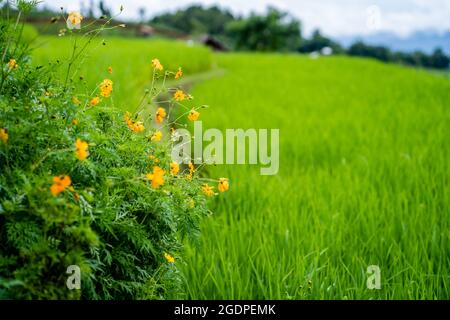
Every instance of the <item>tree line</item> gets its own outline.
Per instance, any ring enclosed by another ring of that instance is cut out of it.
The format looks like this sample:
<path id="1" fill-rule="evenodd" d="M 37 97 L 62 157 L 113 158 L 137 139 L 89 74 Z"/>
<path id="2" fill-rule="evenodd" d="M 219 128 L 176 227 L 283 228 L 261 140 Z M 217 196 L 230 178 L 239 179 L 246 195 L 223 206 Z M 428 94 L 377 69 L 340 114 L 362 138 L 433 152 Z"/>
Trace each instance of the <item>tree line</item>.
<path id="1" fill-rule="evenodd" d="M 214 6 L 206 8 L 196 4 L 185 9 L 178 10 L 174 13 L 166 13 L 155 17 L 148 22 L 156 26 L 172 28 L 190 34 L 208 34 L 222 41 L 232 50 L 245 51 L 260 51 L 297 52 L 304 53 L 319 52 L 324 48 L 330 48 L 333 53 L 373 58 L 385 62 L 399 63 L 412 66 L 439 69 L 449 69 L 450 59 L 439 47 L 431 55 L 419 51 L 413 52 L 395 52 L 386 47 L 369 45 L 361 41 L 356 42 L 348 48 L 345 48 L 335 41 L 321 34 L 319 30 L 314 31 L 310 37 L 302 37 L 301 22 L 289 14 L 270 7 L 265 14 L 252 13 L 247 17 L 233 15 L 230 11 Z"/>

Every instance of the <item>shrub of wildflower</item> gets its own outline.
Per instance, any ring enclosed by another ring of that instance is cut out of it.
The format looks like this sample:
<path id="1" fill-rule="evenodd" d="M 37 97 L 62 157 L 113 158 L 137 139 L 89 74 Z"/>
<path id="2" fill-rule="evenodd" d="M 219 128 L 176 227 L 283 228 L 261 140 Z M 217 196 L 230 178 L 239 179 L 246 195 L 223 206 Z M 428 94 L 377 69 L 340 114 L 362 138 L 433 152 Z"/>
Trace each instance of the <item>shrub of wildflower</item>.
<path id="1" fill-rule="evenodd" d="M 114 83 L 107 78 L 112 68 L 99 75 L 98 87 L 86 92 L 76 92 L 71 72 L 83 53 L 75 45 L 72 59 L 61 66 L 67 69 L 67 75 L 62 79 L 50 77 L 52 73 L 45 67 L 32 65 L 28 46 L 23 44 L 17 17 L 6 18 L 3 11 L 0 46 L 1 62 L 0 103 L 0 298 L 25 299 L 138 299 L 163 298 L 178 290 L 179 278 L 177 267 L 184 237 L 196 235 L 199 219 L 207 214 L 207 197 L 214 195 L 213 187 L 202 183 L 193 165 L 184 167 L 170 160 L 169 124 L 168 110 L 153 105 L 156 98 L 161 92 L 174 93 L 169 102 L 169 107 L 181 103 L 187 94 L 157 84 L 170 77 L 173 81 L 182 77 L 182 70 L 167 72 L 157 58 L 152 61 L 154 69 L 152 86 L 147 90 L 143 104 L 133 113 L 113 107 Z M 71 290 L 67 285 L 70 266 L 78 266 L 81 272 L 80 290 Z M 81 15 L 76 12 L 65 16 L 69 32 L 83 32 Z M 24 1 L 17 1 L 18 12 L 23 15 L 35 3 Z M 95 35 L 112 24 L 108 22 L 97 30 L 89 30 L 87 41 L 97 41 Z M 228 190 L 228 180 L 221 179 L 218 186 L 219 192 Z M 190 120 L 198 118 L 197 110 L 192 110 L 186 113 Z"/>

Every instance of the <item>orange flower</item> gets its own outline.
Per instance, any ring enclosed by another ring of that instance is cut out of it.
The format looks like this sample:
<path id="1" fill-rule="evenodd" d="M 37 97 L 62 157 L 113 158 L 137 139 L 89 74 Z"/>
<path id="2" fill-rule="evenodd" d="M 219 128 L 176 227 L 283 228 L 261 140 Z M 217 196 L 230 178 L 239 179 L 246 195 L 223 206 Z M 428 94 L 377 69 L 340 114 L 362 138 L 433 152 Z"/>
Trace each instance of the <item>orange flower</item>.
<path id="1" fill-rule="evenodd" d="M 4 142 L 6 144 L 9 138 L 8 130 L 5 128 L 1 128 L 0 131 L 0 140 Z"/>
<path id="2" fill-rule="evenodd" d="M 156 131 L 151 137 L 151 141 L 158 142 L 161 140 L 162 136 L 162 132 L 160 131 Z"/>
<path id="3" fill-rule="evenodd" d="M 191 121 L 197 121 L 200 115 L 200 113 L 193 109 L 189 112 L 188 119 Z"/>
<path id="4" fill-rule="evenodd" d="M 149 158 L 151 160 L 155 162 L 155 163 L 159 163 L 160 162 L 158 158 L 157 159 L 154 155 L 150 155 Z"/>
<path id="5" fill-rule="evenodd" d="M 170 170 L 171 174 L 175 176 L 176 175 L 178 174 L 180 167 L 179 169 L 179 164 L 175 162 L 172 162 L 170 165 Z"/>
<path id="6" fill-rule="evenodd" d="M 10 70 L 15 69 L 16 69 L 20 66 L 16 63 L 18 62 L 14 59 L 10 59 L 8 63 L 8 66 Z"/>
<path id="7" fill-rule="evenodd" d="M 89 146 L 88 143 L 83 141 L 79 139 L 77 139 L 75 144 L 76 148 L 76 155 L 78 159 L 82 161 L 86 159 L 89 155 L 89 151 L 88 150 Z"/>
<path id="8" fill-rule="evenodd" d="M 106 98 L 110 97 L 111 93 L 113 90 L 113 83 L 111 80 L 107 79 L 105 79 L 100 85 L 101 96 L 106 97 Z"/>
<path id="9" fill-rule="evenodd" d="M 163 70 L 163 67 L 159 60 L 160 59 L 154 58 L 152 61 L 152 65 L 154 69 L 161 71 Z"/>
<path id="10" fill-rule="evenodd" d="M 138 121 L 134 123 L 131 129 L 133 131 L 137 133 L 143 132 L 145 129 L 145 127 L 142 122 Z"/>
<path id="11" fill-rule="evenodd" d="M 195 172 L 195 168 L 193 164 L 191 163 L 193 162 L 189 162 L 188 166 L 189 170 L 189 173 L 187 177 L 188 180 L 192 180 L 194 172 Z"/>
<path id="12" fill-rule="evenodd" d="M 172 263 L 176 262 L 175 261 L 174 257 L 167 253 L 165 253 L 164 256 L 167 262 L 172 264 Z"/>
<path id="13" fill-rule="evenodd" d="M 165 171 L 158 166 L 154 166 L 153 169 L 153 173 L 149 174 L 146 175 L 146 177 L 152 184 L 152 188 L 156 189 L 160 187 L 160 186 L 164 184 L 164 177 Z"/>
<path id="14" fill-rule="evenodd" d="M 206 196 L 210 197 L 215 195 L 214 191 L 214 187 L 207 185 L 209 184 L 204 184 L 202 187 L 202 191 Z"/>
<path id="15" fill-rule="evenodd" d="M 100 98 L 98 97 L 94 97 L 90 102 L 91 107 L 92 106 L 96 106 L 100 101 Z"/>
<path id="16" fill-rule="evenodd" d="M 63 176 L 65 175 L 61 176 L 58 176 L 53 178 L 53 184 L 50 188 L 51 193 L 55 196 L 59 195 L 62 192 L 71 185 L 71 178 L 68 176 Z"/>
<path id="17" fill-rule="evenodd" d="M 126 123 L 130 130 L 137 133 L 141 132 L 145 130 L 145 127 L 141 121 L 133 121 L 131 118 L 131 114 L 128 112 L 127 111 L 124 117 Z"/>
<path id="18" fill-rule="evenodd" d="M 81 27 L 81 23 L 84 18 L 79 12 L 70 12 L 67 21 L 67 27 L 70 29 L 80 29 Z"/>
<path id="19" fill-rule="evenodd" d="M 220 192 L 224 192 L 228 190 L 229 188 L 229 183 L 227 178 L 220 178 L 219 180 L 218 189 Z"/>
<path id="20" fill-rule="evenodd" d="M 126 112 L 124 117 L 125 121 L 130 128 L 131 130 L 131 124 L 132 126 L 133 122 L 131 118 L 131 114 L 130 112 Z"/>
<path id="21" fill-rule="evenodd" d="M 78 125 L 79 123 L 80 122 L 76 119 L 73 119 L 72 122 L 73 125 Z"/>
<path id="22" fill-rule="evenodd" d="M 183 76 L 183 72 L 181 67 L 179 67 L 178 70 L 175 75 L 175 79 L 178 79 L 182 77 Z"/>
<path id="23" fill-rule="evenodd" d="M 166 113 L 165 109 L 160 107 L 160 108 L 157 109 L 156 116 L 156 122 L 160 124 L 161 123 L 162 123 L 167 114 Z"/>
<path id="24" fill-rule="evenodd" d="M 174 95 L 174 99 L 177 101 L 182 101 L 186 99 L 186 97 L 185 93 L 181 90 L 177 90 Z"/>

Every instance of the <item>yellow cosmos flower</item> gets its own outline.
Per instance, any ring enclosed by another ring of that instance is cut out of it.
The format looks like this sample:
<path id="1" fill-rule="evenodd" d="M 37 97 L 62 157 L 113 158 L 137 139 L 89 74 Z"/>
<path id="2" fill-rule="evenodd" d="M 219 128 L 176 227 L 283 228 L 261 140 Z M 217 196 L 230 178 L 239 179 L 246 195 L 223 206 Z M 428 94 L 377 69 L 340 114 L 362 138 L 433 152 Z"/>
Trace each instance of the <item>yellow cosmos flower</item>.
<path id="1" fill-rule="evenodd" d="M 100 85 L 101 96 L 108 98 L 113 90 L 113 83 L 111 80 L 107 79 L 105 79 Z"/>
<path id="2" fill-rule="evenodd" d="M 81 23 L 84 18 L 79 12 L 77 12 L 73 11 L 75 12 L 70 12 L 67 21 L 67 25 L 68 29 L 80 29 L 81 27 Z"/>
<path id="3" fill-rule="evenodd" d="M 180 169 L 179 164 L 175 162 L 172 162 L 170 165 L 170 170 L 171 174 L 175 176 L 176 175 L 177 175 Z"/>
<path id="4" fill-rule="evenodd" d="M 151 137 L 151 141 L 159 142 L 161 140 L 162 136 L 162 132 L 160 131 L 156 131 Z"/>
<path id="5" fill-rule="evenodd" d="M 191 121 L 197 121 L 200 115 L 200 113 L 193 109 L 189 112 L 188 117 L 188 119 Z"/>
<path id="6" fill-rule="evenodd" d="M 71 178 L 68 176 L 63 176 L 58 176 L 53 178 L 53 183 L 51 187 L 50 188 L 51 193 L 55 196 L 59 195 L 62 192 L 71 185 Z"/>
<path id="7" fill-rule="evenodd" d="M 224 192 L 228 190 L 229 188 L 229 183 L 227 178 L 220 178 L 219 180 L 218 189 L 220 192 Z"/>
<path id="8" fill-rule="evenodd" d="M 174 99 L 177 101 L 182 101 L 186 99 L 186 97 L 185 93 L 181 90 L 177 90 L 174 95 Z"/>
<path id="9" fill-rule="evenodd" d="M 131 129 L 133 131 L 137 133 L 143 132 L 145 129 L 145 127 L 142 122 L 138 121 L 134 123 Z"/>
<path id="10" fill-rule="evenodd" d="M 160 107 L 160 108 L 157 109 L 156 116 L 156 122 L 160 124 L 161 123 L 162 123 L 167 114 L 166 113 L 165 109 Z"/>
<path id="11" fill-rule="evenodd" d="M 1 128 L 0 131 L 0 140 L 4 142 L 6 144 L 9 138 L 8 130 L 5 128 Z"/>
<path id="12" fill-rule="evenodd" d="M 181 67 L 179 67 L 178 70 L 175 75 L 175 79 L 178 79 L 182 77 L 183 76 L 183 72 Z"/>
<path id="13" fill-rule="evenodd" d="M 174 257 L 167 253 L 166 254 L 165 252 L 164 257 L 168 263 L 172 263 L 171 264 L 175 262 L 175 261 Z"/>
<path id="14" fill-rule="evenodd" d="M 93 106 L 99 105 L 97 104 L 100 102 L 100 98 L 99 97 L 95 97 L 90 101 L 90 105 Z"/>
<path id="15" fill-rule="evenodd" d="M 18 62 L 14 59 L 10 59 L 8 63 L 8 66 L 10 70 L 12 69 L 16 69 L 20 66 L 16 63 Z"/>
<path id="16" fill-rule="evenodd" d="M 83 141 L 79 139 L 77 139 L 75 144 L 76 150 L 76 155 L 78 159 L 82 161 L 86 159 L 89 155 L 89 151 L 88 150 L 89 146 L 88 143 Z"/>
<path id="17" fill-rule="evenodd" d="M 156 189 L 160 187 L 160 186 L 164 184 L 164 177 L 165 171 L 158 166 L 154 166 L 153 169 L 153 173 L 147 174 L 146 177 L 152 184 L 152 188 Z"/>
<path id="18" fill-rule="evenodd" d="M 133 122 L 131 118 L 131 114 L 128 112 L 126 112 L 124 118 L 126 123 L 131 130 L 131 126 L 133 125 Z"/>
<path id="19" fill-rule="evenodd" d="M 161 71 L 163 70 L 163 67 L 159 60 L 160 59 L 154 58 L 152 61 L 152 65 L 154 69 Z"/>
<path id="20" fill-rule="evenodd" d="M 189 172 L 187 178 L 188 180 L 192 180 L 194 172 L 195 172 L 195 168 L 192 162 L 189 162 L 188 166 L 189 170 Z"/>
<path id="21" fill-rule="evenodd" d="M 108 73 L 111 74 L 113 73 L 113 69 L 112 66 L 109 66 L 108 69 Z"/>
<path id="22" fill-rule="evenodd" d="M 145 130 L 145 127 L 141 121 L 133 121 L 131 118 L 131 114 L 128 112 L 127 111 L 124 118 L 126 123 L 130 130 L 134 132 L 139 133 Z"/>
<path id="23" fill-rule="evenodd" d="M 151 160 L 155 162 L 155 163 L 159 163 L 160 162 L 158 158 L 157 159 L 154 155 L 150 155 L 149 158 Z"/>
<path id="24" fill-rule="evenodd" d="M 202 191 L 206 196 L 210 197 L 215 195 L 214 191 L 214 187 L 207 185 L 209 184 L 204 184 L 201 189 L 202 189 Z"/>
<path id="25" fill-rule="evenodd" d="M 78 119 L 73 119 L 72 124 L 74 125 L 78 125 L 79 123 Z"/>

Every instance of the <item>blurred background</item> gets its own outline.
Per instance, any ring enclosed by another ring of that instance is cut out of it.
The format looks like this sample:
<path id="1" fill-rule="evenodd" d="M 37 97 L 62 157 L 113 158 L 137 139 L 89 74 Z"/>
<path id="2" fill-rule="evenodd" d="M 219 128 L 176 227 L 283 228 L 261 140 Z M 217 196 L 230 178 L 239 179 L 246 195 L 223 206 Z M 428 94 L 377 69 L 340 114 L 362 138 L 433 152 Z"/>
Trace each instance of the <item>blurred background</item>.
<path id="1" fill-rule="evenodd" d="M 422 1 L 424 0 L 376 1 L 371 0 L 357 1 L 306 0 L 296 1 L 285 0 L 277 1 L 226 1 L 222 0 L 176 1 L 154 0 L 150 1 L 92 0 L 71 1 L 67 0 L 43 2 L 39 7 L 40 11 L 35 13 L 32 22 L 43 32 L 55 33 L 55 29 L 49 29 L 47 25 L 48 19 L 58 15 L 62 6 L 65 11 L 78 10 L 88 19 L 119 14 L 122 4 L 125 10 L 115 18 L 128 23 L 129 27 L 125 30 L 121 30 L 122 34 L 133 37 L 173 38 L 206 43 L 215 50 L 286 51 L 319 54 L 343 54 L 372 57 L 380 60 L 439 69 L 447 69 L 449 61 L 447 57 L 450 53 L 450 0 L 444 0 Z M 55 28 L 64 27 L 58 24 Z"/>

